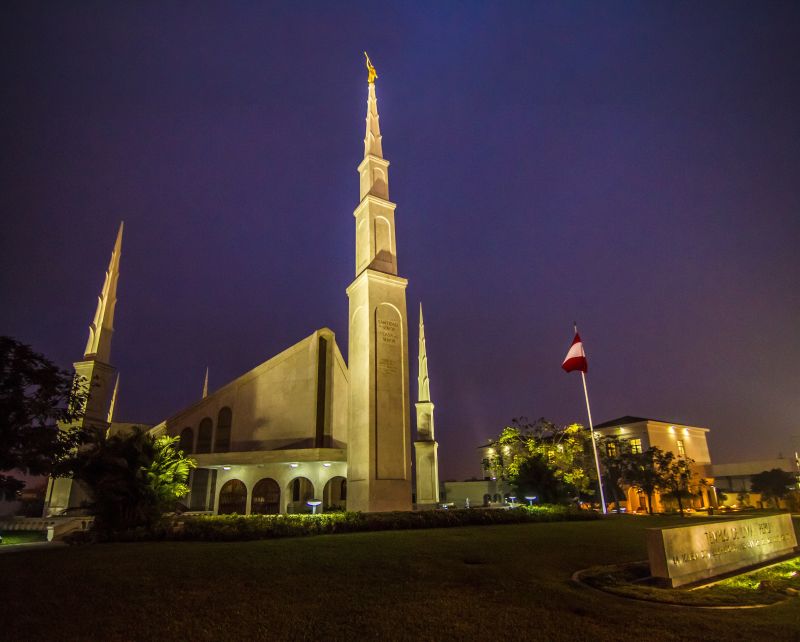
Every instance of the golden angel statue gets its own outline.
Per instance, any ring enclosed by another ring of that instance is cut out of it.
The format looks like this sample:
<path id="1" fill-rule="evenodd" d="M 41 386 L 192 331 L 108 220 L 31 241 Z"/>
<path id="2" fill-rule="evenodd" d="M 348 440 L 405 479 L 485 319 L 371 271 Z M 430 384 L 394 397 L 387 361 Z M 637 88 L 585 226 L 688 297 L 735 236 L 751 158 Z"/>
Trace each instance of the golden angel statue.
<path id="1" fill-rule="evenodd" d="M 368 83 L 373 84 L 375 80 L 378 76 L 375 68 L 372 64 L 370 58 L 365 50 L 364 53 L 366 60 L 366 66 L 368 70 Z"/>

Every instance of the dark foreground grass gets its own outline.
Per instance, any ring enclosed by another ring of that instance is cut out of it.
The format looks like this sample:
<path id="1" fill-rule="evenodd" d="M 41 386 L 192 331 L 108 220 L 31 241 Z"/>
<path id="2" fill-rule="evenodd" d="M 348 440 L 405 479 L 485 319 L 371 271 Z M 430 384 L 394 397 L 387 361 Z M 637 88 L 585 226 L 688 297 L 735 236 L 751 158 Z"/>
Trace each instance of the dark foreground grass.
<path id="1" fill-rule="evenodd" d="M 618 517 L 594 522 L 569 522 L 368 533 L 233 543 L 177 542 L 94 545 L 0 555 L 0 636 L 4 640 L 252 640 L 259 639 L 380 640 L 515 639 L 554 640 L 800 640 L 800 598 L 761 609 L 726 611 L 699 610 L 621 599 L 571 583 L 573 571 L 597 565 L 644 559 L 644 528 L 677 523 L 679 518 Z"/>

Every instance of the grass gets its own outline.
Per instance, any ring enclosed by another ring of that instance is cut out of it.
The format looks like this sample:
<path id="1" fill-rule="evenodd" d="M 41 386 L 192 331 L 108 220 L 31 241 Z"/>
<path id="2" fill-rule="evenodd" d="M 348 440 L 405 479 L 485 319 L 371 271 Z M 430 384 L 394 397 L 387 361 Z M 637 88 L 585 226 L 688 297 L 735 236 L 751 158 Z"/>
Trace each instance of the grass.
<path id="1" fill-rule="evenodd" d="M 644 528 L 681 523 L 680 517 L 620 517 L 588 522 L 567 522 L 366 533 L 243 542 L 170 542 L 110 544 L 30 551 L 0 557 L 0 615 L 4 640 L 128 640 L 159 639 L 222 640 L 262 639 L 391 640 L 499 639 L 508 640 L 687 640 L 800 639 L 800 597 L 767 608 L 735 611 L 707 611 L 621 599 L 572 584 L 571 573 L 595 565 L 621 563 L 645 559 Z"/>
<path id="2" fill-rule="evenodd" d="M 46 541 L 47 535 L 45 531 L 0 531 L 0 536 L 2 536 L 2 546 L 36 542 L 42 542 Z"/>

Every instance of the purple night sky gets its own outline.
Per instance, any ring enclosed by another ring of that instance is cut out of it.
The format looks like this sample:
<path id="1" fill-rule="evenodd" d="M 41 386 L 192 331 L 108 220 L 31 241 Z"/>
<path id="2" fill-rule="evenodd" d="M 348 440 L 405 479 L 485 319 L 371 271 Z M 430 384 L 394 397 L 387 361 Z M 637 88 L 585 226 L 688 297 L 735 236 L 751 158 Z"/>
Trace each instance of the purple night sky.
<path id="1" fill-rule="evenodd" d="M 577 319 L 587 349 L 593 415 L 597 422 L 630 413 L 709 427 L 714 462 L 785 456 L 799 445 L 800 338 L 800 4 L 789 2 L 695 2 L 352 3 L 5 3 L 0 11 L 2 143 L 0 333 L 14 336 L 66 367 L 81 356 L 120 218 L 126 220 L 112 361 L 122 371 L 117 419 L 154 423 L 198 398 L 207 363 L 213 390 L 321 327 L 332 328 L 347 354 L 347 286 L 354 277 L 354 222 L 367 90 L 362 50 L 375 62 L 384 154 L 391 161 L 390 196 L 397 204 L 398 262 L 408 287 L 413 393 L 416 399 L 416 306 L 423 301 L 442 478 L 464 478 L 480 472 L 476 447 L 518 415 L 585 422 L 581 379 L 560 370 Z"/>

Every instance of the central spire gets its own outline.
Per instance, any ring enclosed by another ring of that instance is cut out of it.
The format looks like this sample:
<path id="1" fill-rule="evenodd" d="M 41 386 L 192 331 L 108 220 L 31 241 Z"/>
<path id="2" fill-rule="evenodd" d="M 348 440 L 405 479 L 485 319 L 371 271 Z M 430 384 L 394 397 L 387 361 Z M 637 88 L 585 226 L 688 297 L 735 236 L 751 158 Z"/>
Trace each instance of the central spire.
<path id="1" fill-rule="evenodd" d="M 411 456 L 409 407 L 408 334 L 405 291 L 408 281 L 398 275 L 395 229 L 395 204 L 389 200 L 388 175 L 389 161 L 383 158 L 375 87 L 376 71 L 366 55 L 368 92 L 364 157 L 359 166 L 359 202 L 354 212 L 356 237 L 355 278 L 347 290 L 349 301 L 349 417 L 347 448 L 347 501 L 349 510 L 369 512 L 393 510 L 409 510 L 411 506 Z"/>
<path id="2" fill-rule="evenodd" d="M 96 311 L 93 321 L 90 325 L 89 334 L 84 356 L 86 360 L 93 359 L 108 364 L 110 360 L 111 344 L 116 298 L 117 285 L 119 277 L 119 270 L 124 222 L 121 222 L 109 265 L 106 272 L 104 284 L 99 297 Z"/>

